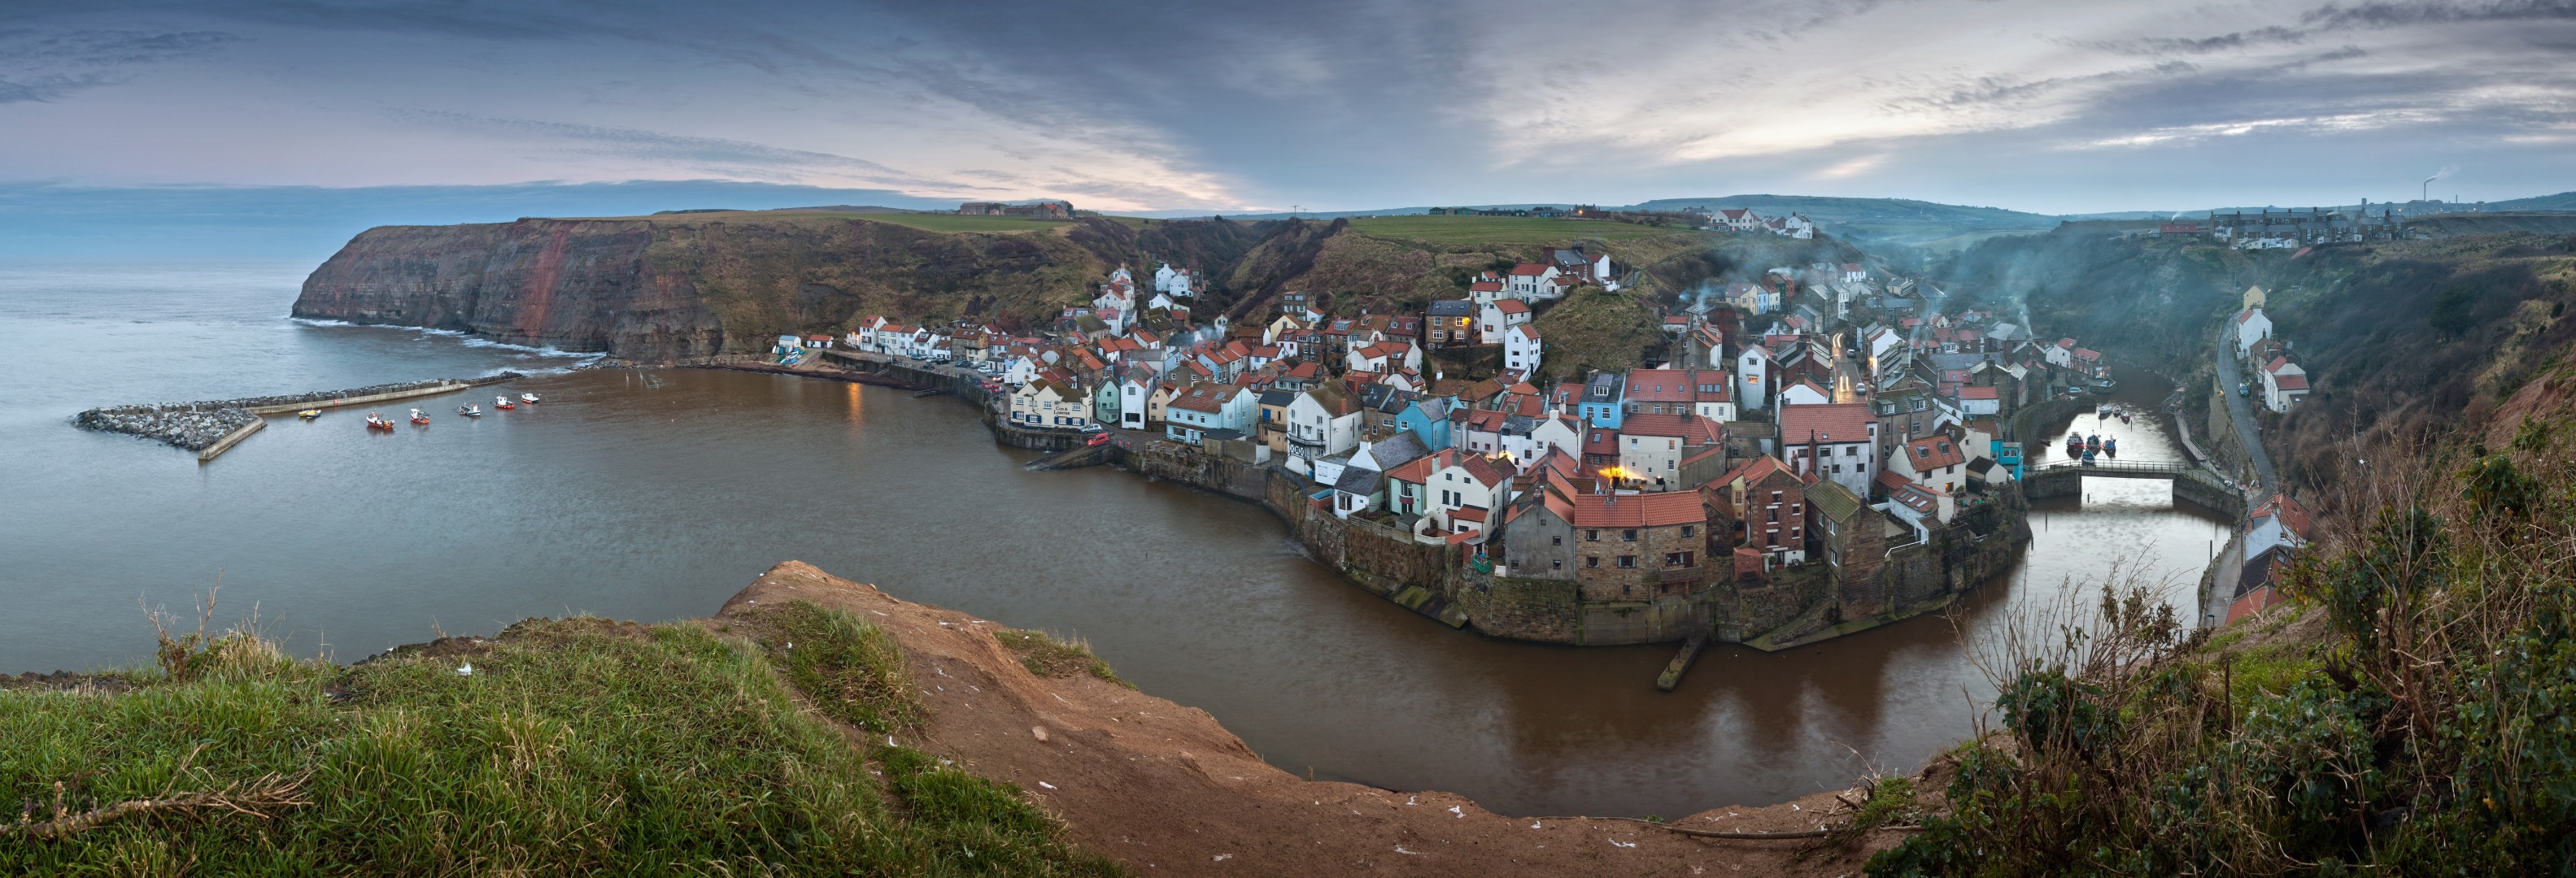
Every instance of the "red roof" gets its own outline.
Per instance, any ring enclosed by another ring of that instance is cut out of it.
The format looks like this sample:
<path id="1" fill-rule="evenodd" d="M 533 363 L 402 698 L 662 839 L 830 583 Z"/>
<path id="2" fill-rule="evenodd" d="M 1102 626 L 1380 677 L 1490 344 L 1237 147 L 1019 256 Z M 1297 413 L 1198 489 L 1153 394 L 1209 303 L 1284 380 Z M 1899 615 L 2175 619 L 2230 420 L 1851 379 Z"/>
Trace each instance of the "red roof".
<path id="1" fill-rule="evenodd" d="M 2275 375 L 2273 379 L 2276 386 L 2282 390 L 2309 390 L 2308 384 L 2305 375 Z"/>
<path id="2" fill-rule="evenodd" d="M 1551 270 L 1552 266 L 1536 263 L 1519 263 L 1509 273 L 1516 276 L 1540 276 Z"/>
<path id="3" fill-rule="evenodd" d="M 1499 292 L 1504 286 L 1499 282 L 1479 281 L 1470 284 L 1470 290 L 1477 292 Z"/>
<path id="4" fill-rule="evenodd" d="M 1700 445 L 1717 444 L 1723 442 L 1723 428 L 1716 422 L 1696 415 L 1641 413 L 1628 415 L 1623 421 L 1620 432 L 1627 435 L 1679 438 L 1685 445 Z"/>
<path id="5" fill-rule="evenodd" d="M 1569 522 L 1577 527 L 1602 528 L 1655 527 L 1705 523 L 1706 513 L 1696 492 L 1683 491 L 1626 495 L 1610 494 L 1581 494 L 1574 497 Z"/>
<path id="6" fill-rule="evenodd" d="M 1908 441 L 1904 448 L 1910 462 L 1917 473 L 1930 472 L 1939 468 L 1966 463 L 1966 458 L 1960 446 L 1945 435 Z"/>
<path id="7" fill-rule="evenodd" d="M 1986 386 L 1966 386 L 1959 389 L 1959 398 L 1965 400 L 1971 399 L 1980 400 L 1994 400 L 1999 399 L 1997 388 Z"/>
<path id="8" fill-rule="evenodd" d="M 2230 605 L 2225 624 L 2231 624 L 2240 619 L 2256 614 L 2270 607 L 2287 601 L 2286 597 L 2282 595 L 2273 587 L 2268 585 L 2256 589 L 2239 598 Z"/>
<path id="9" fill-rule="evenodd" d="M 1596 427 L 1587 427 L 1585 434 L 1583 449 L 1586 454 L 1615 456 L 1618 452 L 1619 431 Z"/>
<path id="10" fill-rule="evenodd" d="M 1742 478 L 1748 485 L 1759 481 L 1774 472 L 1788 473 L 1786 466 L 1776 457 L 1764 455 L 1738 465 L 1717 480 L 1714 484 L 1730 484 Z"/>
<path id="11" fill-rule="evenodd" d="M 1874 418 L 1867 403 L 1842 403 L 1838 404 L 1788 404 L 1780 407 L 1780 443 L 1783 447 L 1801 445 L 1811 441 L 1851 443 L 1868 441 Z"/>
<path id="12" fill-rule="evenodd" d="M 1692 379 L 1692 369 L 1632 369 L 1626 377 L 1625 399 L 1634 402 L 1693 402 L 1696 392 Z"/>
<path id="13" fill-rule="evenodd" d="M 1195 384 L 1185 392 L 1175 395 L 1169 402 L 1169 406 L 1211 414 L 1221 413 L 1223 405 L 1235 398 L 1240 391 L 1238 386 L 1226 384 Z"/>
<path id="14" fill-rule="evenodd" d="M 2301 504 L 2285 495 L 2276 495 L 2256 507 L 2250 517 L 2262 517 L 2276 514 L 2287 529 L 2304 539 L 2308 537 L 2312 521 L 2311 514 Z"/>
<path id="15" fill-rule="evenodd" d="M 1531 313 L 1530 307 L 1524 302 L 1518 299 L 1507 299 L 1497 300 L 1494 305 L 1500 312 L 1507 315 L 1516 314 L 1526 314 Z"/>

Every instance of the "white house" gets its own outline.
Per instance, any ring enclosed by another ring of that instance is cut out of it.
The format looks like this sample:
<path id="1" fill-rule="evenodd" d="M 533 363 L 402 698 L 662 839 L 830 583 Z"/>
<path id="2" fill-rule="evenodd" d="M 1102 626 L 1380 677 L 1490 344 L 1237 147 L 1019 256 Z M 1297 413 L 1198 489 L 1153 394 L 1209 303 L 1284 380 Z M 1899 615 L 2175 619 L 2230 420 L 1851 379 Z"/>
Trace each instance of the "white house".
<path id="1" fill-rule="evenodd" d="M 1250 431 L 1258 405 L 1258 396 L 1248 388 L 1232 384 L 1202 383 L 1193 385 L 1174 396 L 1165 407 L 1167 437 L 1175 441 L 1193 445 L 1201 444 L 1209 433 L 1222 430 L 1235 432 L 1237 438 Z"/>
<path id="2" fill-rule="evenodd" d="M 1434 456 L 1436 465 L 1422 484 L 1429 505 L 1415 532 L 1418 541 L 1434 543 L 1449 542 L 1480 542 L 1510 497 L 1510 474 L 1486 457 L 1449 450 Z"/>
<path id="3" fill-rule="evenodd" d="M 1832 481 L 1851 491 L 1854 497 L 1868 497 L 1879 468 L 1876 435 L 1878 424 L 1867 402 L 1818 405 L 1782 405 L 1779 413 L 1781 455 L 1793 474 L 1814 476 Z"/>
<path id="4" fill-rule="evenodd" d="M 1715 211 L 1710 217 L 1712 224 L 1736 231 L 1748 231 L 1764 227 L 1764 222 L 1762 218 L 1749 209 L 1732 208 L 1722 208 Z"/>
<path id="5" fill-rule="evenodd" d="M 2255 345 L 2271 336 L 2273 327 L 2271 322 L 2259 306 L 2247 308 L 2239 313 L 2235 319 L 2236 335 L 2240 358 L 2247 356 Z"/>
<path id="6" fill-rule="evenodd" d="M 2050 365 L 2063 369 L 2073 368 L 2072 353 L 2077 347 L 2077 341 L 2071 338 L 2063 338 L 2043 349 L 2043 357 Z"/>
<path id="7" fill-rule="evenodd" d="M 1339 382 L 1329 382 L 1299 394 L 1285 411 L 1290 455 L 1311 460 L 1339 455 L 1354 448 L 1358 440 L 1362 408 L 1352 396 L 1343 390 Z"/>
<path id="8" fill-rule="evenodd" d="M 1026 383 L 1011 396 L 1009 418 L 1016 426 L 1036 428 L 1079 429 L 1091 424 L 1091 399 L 1077 389 L 1058 386 L 1055 382 L 1041 378 Z"/>
<path id="9" fill-rule="evenodd" d="M 1997 387 L 1987 386 L 1962 386 L 1957 390 L 1958 408 L 1961 414 L 1968 417 L 1998 415 L 2000 410 L 2000 395 Z"/>
<path id="10" fill-rule="evenodd" d="M 1738 389 L 1737 397 L 1739 408 L 1748 411 L 1765 410 L 1768 396 L 1770 358 L 1767 349 L 1755 344 L 1746 344 L 1735 358 Z"/>
<path id="11" fill-rule="evenodd" d="M 1532 310 L 1526 301 L 1505 298 L 1493 301 L 1480 307 L 1477 324 L 1478 337 L 1487 344 L 1500 342 L 1511 328 L 1529 323 L 1532 318 Z"/>
<path id="12" fill-rule="evenodd" d="M 1175 298 L 1187 298 L 1195 295 L 1195 286 L 1190 273 L 1185 269 L 1174 269 L 1165 262 L 1157 270 L 1154 281 L 1154 290 Z"/>
<path id="13" fill-rule="evenodd" d="M 1561 297 L 1563 293 L 1559 281 L 1562 273 L 1555 266 L 1541 263 L 1523 263 L 1515 266 L 1505 278 L 1506 293 L 1510 296 L 1528 301 Z"/>
<path id="14" fill-rule="evenodd" d="M 1148 402 L 1152 396 L 1157 384 L 1157 374 L 1151 366 L 1139 362 L 1125 369 L 1125 377 L 1120 383 L 1120 426 L 1127 429 L 1143 429 L 1147 427 Z"/>
<path id="15" fill-rule="evenodd" d="M 1002 372 L 1002 379 L 1006 385 L 1024 386 L 1035 380 L 1043 366 L 1035 357 L 1027 355 L 1015 355 L 1010 358 Z"/>
<path id="16" fill-rule="evenodd" d="M 1562 450 L 1579 460 L 1583 451 L 1584 424 L 1574 416 L 1561 412 L 1550 412 L 1533 424 L 1528 435 L 1530 452 L 1520 458 L 1526 463 L 1544 460 L 1553 450 Z"/>
<path id="17" fill-rule="evenodd" d="M 2287 412 L 2300 399 L 2304 398 L 2309 392 L 2308 380 L 2304 369 L 2282 357 L 2277 357 L 2263 369 L 2262 381 L 2266 406 L 2276 412 Z"/>
<path id="18" fill-rule="evenodd" d="M 1541 363 L 1542 338 L 1534 326 L 1523 324 L 1514 327 L 1503 335 L 1503 367 L 1526 375 L 1535 374 Z"/>
<path id="19" fill-rule="evenodd" d="M 1968 448 L 1945 432 L 1905 441 L 1889 460 L 1886 472 L 1910 482 L 1928 486 L 1953 496 L 1965 486 L 1969 459 Z"/>
<path id="20" fill-rule="evenodd" d="M 1780 402 L 1782 406 L 1799 405 L 1819 405 L 1833 402 L 1831 394 L 1811 381 L 1803 380 L 1781 391 Z"/>

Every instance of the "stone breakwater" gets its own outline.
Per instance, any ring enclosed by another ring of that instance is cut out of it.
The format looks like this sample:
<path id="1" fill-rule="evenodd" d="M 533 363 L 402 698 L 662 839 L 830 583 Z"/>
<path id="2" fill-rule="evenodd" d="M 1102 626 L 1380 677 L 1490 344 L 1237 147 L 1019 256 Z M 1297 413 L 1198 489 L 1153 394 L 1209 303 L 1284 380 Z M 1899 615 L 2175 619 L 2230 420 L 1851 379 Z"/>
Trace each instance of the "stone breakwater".
<path id="1" fill-rule="evenodd" d="M 518 373 L 506 372 L 477 379 L 436 379 L 329 391 L 192 402 L 122 405 L 85 410 L 72 419 L 79 428 L 124 434 L 155 440 L 189 451 L 203 451 L 233 432 L 260 419 L 254 410 L 278 406 L 310 404 L 459 385 L 477 385 L 521 377 Z"/>

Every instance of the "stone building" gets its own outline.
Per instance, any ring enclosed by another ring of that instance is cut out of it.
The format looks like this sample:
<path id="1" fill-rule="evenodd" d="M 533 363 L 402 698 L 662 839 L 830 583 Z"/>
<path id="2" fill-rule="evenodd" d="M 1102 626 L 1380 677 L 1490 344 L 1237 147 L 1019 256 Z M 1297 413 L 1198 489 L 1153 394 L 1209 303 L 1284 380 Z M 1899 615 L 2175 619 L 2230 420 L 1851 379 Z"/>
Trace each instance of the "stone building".
<path id="1" fill-rule="evenodd" d="M 1859 497 L 1833 481 L 1820 479 L 1809 485 L 1809 533 L 1814 536 L 1823 560 L 1834 573 L 1838 601 L 1845 619 L 1874 615 L 1889 610 L 1885 586 L 1878 573 L 1886 561 L 1888 520 Z"/>
<path id="2" fill-rule="evenodd" d="M 1704 583 L 1709 541 L 1707 518 L 1699 497 L 1689 492 L 1629 495 L 1543 491 L 1537 500 L 1517 511 L 1504 534 L 1507 573 L 1512 576 L 1576 581 L 1581 601 L 1634 601 L 1692 594 Z"/>
<path id="3" fill-rule="evenodd" d="M 1789 471 L 1779 459 L 1765 455 L 1745 462 L 1703 488 L 1710 508 L 1722 510 L 1724 524 L 1730 527 L 1736 544 L 1769 556 L 1774 565 L 1802 563 L 1807 558 L 1806 527 L 1808 485 Z"/>

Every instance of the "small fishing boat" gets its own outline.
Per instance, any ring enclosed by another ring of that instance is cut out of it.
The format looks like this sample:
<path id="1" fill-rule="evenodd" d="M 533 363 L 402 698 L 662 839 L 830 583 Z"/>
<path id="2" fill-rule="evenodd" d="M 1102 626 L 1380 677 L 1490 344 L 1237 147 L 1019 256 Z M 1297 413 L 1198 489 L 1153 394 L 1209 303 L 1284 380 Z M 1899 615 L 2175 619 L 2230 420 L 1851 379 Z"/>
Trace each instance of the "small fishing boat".
<path id="1" fill-rule="evenodd" d="M 409 420 L 412 424 L 419 425 L 426 425 L 430 423 L 430 419 L 420 408 L 414 408 L 410 410 Z"/>
<path id="2" fill-rule="evenodd" d="M 478 405 L 469 404 L 457 408 L 457 414 L 468 417 L 480 417 L 483 413 Z"/>
<path id="3" fill-rule="evenodd" d="M 2124 410 L 2119 415 L 2120 419 L 2125 423 L 2131 423 L 2132 414 Z"/>
<path id="4" fill-rule="evenodd" d="M 377 413 L 371 412 L 365 416 L 365 425 L 370 430 L 384 430 L 389 431 L 394 429 L 394 424 Z"/>
<path id="5" fill-rule="evenodd" d="M 2102 446 L 2102 452 L 2107 456 L 2116 456 L 2116 438 L 2112 439 L 2105 439 Z"/>
<path id="6" fill-rule="evenodd" d="M 2101 445 L 2101 441 L 2098 434 L 2087 436 L 2084 447 L 2088 450 L 2098 449 Z"/>
<path id="7" fill-rule="evenodd" d="M 515 403 L 507 396 L 498 396 L 496 399 L 496 408 L 503 410 L 510 410 L 516 407 Z"/>
<path id="8" fill-rule="evenodd" d="M 320 409 L 306 409 L 298 412 L 297 416 L 304 420 L 310 421 L 318 418 L 322 413 Z"/>
<path id="9" fill-rule="evenodd" d="M 2067 453 L 2071 456 L 2078 454 L 2083 450 L 2084 444 L 2080 435 L 2075 434 L 2071 434 L 2067 437 L 2066 448 Z"/>
<path id="10" fill-rule="evenodd" d="M 2082 453 L 2081 462 L 2084 465 L 2094 465 L 2096 461 L 2096 451 L 2089 448 Z"/>
<path id="11" fill-rule="evenodd" d="M 523 402 L 531 404 L 535 404 L 541 401 L 539 396 L 533 393 L 522 393 L 519 398 Z"/>

